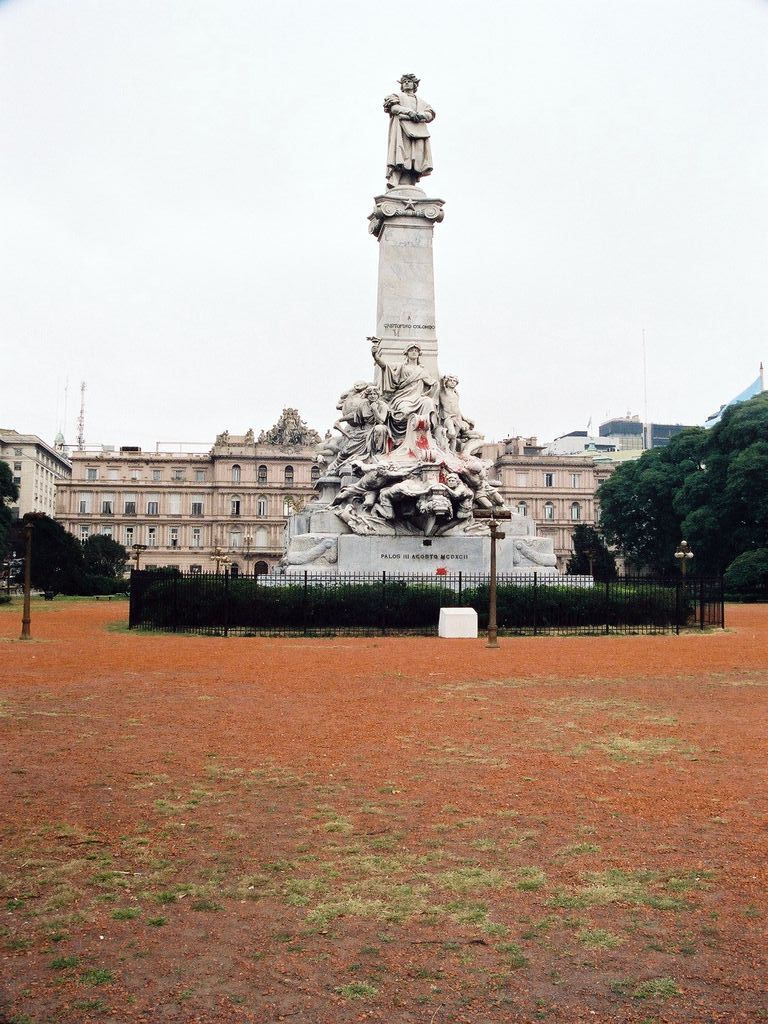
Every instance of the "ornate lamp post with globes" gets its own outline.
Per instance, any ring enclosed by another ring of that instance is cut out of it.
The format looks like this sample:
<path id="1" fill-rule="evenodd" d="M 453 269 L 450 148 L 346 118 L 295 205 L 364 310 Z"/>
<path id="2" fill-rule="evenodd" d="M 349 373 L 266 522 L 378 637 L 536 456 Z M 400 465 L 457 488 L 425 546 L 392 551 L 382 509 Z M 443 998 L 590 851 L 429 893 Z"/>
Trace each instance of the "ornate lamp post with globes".
<path id="1" fill-rule="evenodd" d="M 694 555 L 686 540 L 682 540 L 676 550 L 674 556 L 678 561 L 680 567 L 682 579 L 685 580 L 688 564 L 693 559 Z"/>

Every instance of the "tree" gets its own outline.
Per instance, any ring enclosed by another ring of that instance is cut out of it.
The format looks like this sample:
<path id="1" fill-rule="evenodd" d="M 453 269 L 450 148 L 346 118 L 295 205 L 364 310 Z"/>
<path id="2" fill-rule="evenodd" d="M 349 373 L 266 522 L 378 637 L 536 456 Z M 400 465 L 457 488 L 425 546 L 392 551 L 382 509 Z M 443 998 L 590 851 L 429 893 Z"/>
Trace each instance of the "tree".
<path id="1" fill-rule="evenodd" d="M 128 553 L 125 547 L 108 536 L 102 535 L 91 535 L 83 545 L 84 566 L 87 573 L 91 575 L 113 579 L 121 579 L 124 575 L 128 557 Z"/>
<path id="2" fill-rule="evenodd" d="M 616 568 L 615 557 L 608 549 L 602 538 L 596 529 L 585 524 L 580 524 L 575 527 L 572 535 L 573 545 L 573 554 L 567 563 L 567 573 L 573 575 L 582 575 L 592 574 L 597 581 L 604 581 L 616 578 Z"/>
<path id="3" fill-rule="evenodd" d="M 32 588 L 60 593 L 74 594 L 83 592 L 85 577 L 82 547 L 78 540 L 58 523 L 42 513 L 29 513 L 14 525 L 16 551 L 21 553 L 25 550 L 23 524 L 28 521 L 33 524 L 32 539 L 31 582 Z"/>
<path id="4" fill-rule="evenodd" d="M 12 471 L 9 464 L 0 460 L 0 558 L 4 558 L 8 549 L 12 519 L 12 514 L 8 504 L 18 500 L 18 487 L 13 481 Z"/>
<path id="5" fill-rule="evenodd" d="M 741 596 L 763 600 L 768 600 L 768 548 L 764 547 L 744 552 L 735 559 L 728 567 L 725 574 L 725 588 L 728 596 Z"/>
<path id="6" fill-rule="evenodd" d="M 601 530 L 607 541 L 618 546 L 630 562 L 664 574 L 673 572 L 675 548 L 683 537 L 690 543 L 698 572 L 721 572 L 743 552 L 764 548 L 768 527 L 768 391 L 726 410 L 718 424 L 708 432 L 697 427 L 675 436 L 666 448 L 649 450 L 634 462 L 622 465 L 600 488 L 597 496 L 601 506 Z"/>
<path id="7" fill-rule="evenodd" d="M 637 460 L 623 464 L 598 488 L 597 496 L 600 506 L 600 530 L 606 540 L 621 550 L 627 560 L 636 568 L 646 568 L 657 574 L 666 575 L 674 570 L 674 551 L 681 538 L 681 518 L 674 504 L 675 498 L 688 477 L 701 471 L 703 449 L 707 439 L 703 428 L 692 428 L 673 437 L 667 447 L 647 450 Z"/>

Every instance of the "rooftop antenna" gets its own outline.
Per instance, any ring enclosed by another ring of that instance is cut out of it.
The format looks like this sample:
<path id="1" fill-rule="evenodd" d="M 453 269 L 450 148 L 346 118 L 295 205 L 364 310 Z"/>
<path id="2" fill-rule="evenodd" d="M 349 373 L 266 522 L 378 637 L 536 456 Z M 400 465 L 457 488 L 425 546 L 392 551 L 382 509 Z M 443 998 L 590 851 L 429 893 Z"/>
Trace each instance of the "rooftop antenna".
<path id="1" fill-rule="evenodd" d="M 80 412 L 77 423 L 77 451 L 84 451 L 84 429 L 85 407 L 85 398 L 86 382 L 82 381 L 80 386 L 81 396 Z"/>
<path id="2" fill-rule="evenodd" d="M 764 370 L 763 363 L 761 360 L 759 368 L 759 372 L 761 392 L 765 391 L 764 378 Z"/>
<path id="3" fill-rule="evenodd" d="M 65 379 L 64 396 L 64 403 L 63 418 L 59 428 L 63 436 L 67 428 L 68 408 L 68 393 L 69 389 L 68 374 Z"/>

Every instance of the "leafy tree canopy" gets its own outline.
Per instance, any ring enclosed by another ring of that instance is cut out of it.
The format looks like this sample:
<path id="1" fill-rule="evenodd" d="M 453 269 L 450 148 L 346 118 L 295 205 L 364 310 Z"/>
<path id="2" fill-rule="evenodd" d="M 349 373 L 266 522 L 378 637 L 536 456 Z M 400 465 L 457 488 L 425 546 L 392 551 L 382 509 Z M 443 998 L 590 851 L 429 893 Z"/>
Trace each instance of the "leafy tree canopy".
<path id="1" fill-rule="evenodd" d="M 609 550 L 597 530 L 587 524 L 580 524 L 573 530 L 573 554 L 567 565 L 567 572 L 572 575 L 581 574 L 592 574 L 596 580 L 603 581 L 612 579 L 616 577 L 616 570 L 615 557 Z"/>
<path id="2" fill-rule="evenodd" d="M 768 393 L 763 393 L 748 401 L 727 409 L 719 423 L 709 431 L 695 427 L 672 438 L 668 447 L 647 451 L 636 461 L 621 465 L 597 492 L 601 508 L 601 531 L 609 542 L 616 545 L 631 563 L 665 575 L 674 571 L 674 550 L 683 537 L 688 541 L 695 555 L 694 565 L 702 572 L 720 572 L 741 553 L 764 546 L 768 528 Z"/>
<path id="3" fill-rule="evenodd" d="M 83 552 L 84 564 L 86 572 L 92 575 L 117 579 L 122 578 L 127 563 L 128 553 L 125 547 L 111 538 L 103 535 L 91 535 L 83 545 Z"/>
<path id="4" fill-rule="evenodd" d="M 30 513 L 14 525 L 14 546 L 19 554 L 23 554 L 25 547 L 23 525 L 30 521 L 33 527 L 32 536 L 31 582 L 32 588 L 60 593 L 82 593 L 84 568 L 82 547 L 78 540 L 57 522 L 42 513 Z"/>
<path id="5" fill-rule="evenodd" d="M 9 545 L 12 516 L 11 511 L 8 507 L 9 503 L 18 500 L 18 487 L 13 481 L 13 475 L 10 465 L 4 461 L 0 460 L 0 558 L 5 556 Z"/>

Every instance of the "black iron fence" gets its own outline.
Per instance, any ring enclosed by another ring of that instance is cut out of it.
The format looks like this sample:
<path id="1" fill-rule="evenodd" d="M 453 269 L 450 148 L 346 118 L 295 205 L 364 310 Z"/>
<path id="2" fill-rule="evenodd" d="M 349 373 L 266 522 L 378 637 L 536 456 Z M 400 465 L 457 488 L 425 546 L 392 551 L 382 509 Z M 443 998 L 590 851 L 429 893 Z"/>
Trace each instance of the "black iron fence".
<path id="1" fill-rule="evenodd" d="M 191 574 L 146 570 L 131 572 L 129 628 L 217 635 L 338 635 L 437 634 L 440 607 L 474 607 L 478 614 L 481 631 L 487 627 L 489 590 L 487 574 L 421 575 L 323 575 L 307 573 L 278 576 L 233 577 L 225 574 Z M 660 633 L 725 626 L 722 580 L 689 577 L 675 581 L 625 577 L 595 584 L 589 578 L 532 574 L 525 576 L 500 574 L 497 578 L 497 619 L 500 633 L 525 635 L 564 634 Z"/>

